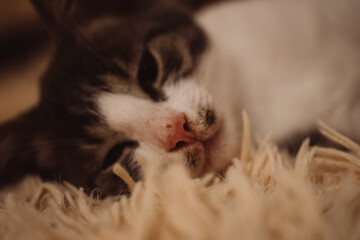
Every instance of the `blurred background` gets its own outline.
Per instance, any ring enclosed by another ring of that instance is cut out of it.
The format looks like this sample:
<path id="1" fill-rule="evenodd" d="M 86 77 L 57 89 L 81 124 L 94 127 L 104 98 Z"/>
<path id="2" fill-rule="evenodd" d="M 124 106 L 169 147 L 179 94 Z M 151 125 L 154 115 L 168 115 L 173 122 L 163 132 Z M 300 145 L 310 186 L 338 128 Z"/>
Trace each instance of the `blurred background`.
<path id="1" fill-rule="evenodd" d="M 40 21 L 36 13 L 28 0 L 0 0 L 0 123 L 10 119 L 16 116 L 20 113 L 35 105 L 38 99 L 38 82 L 39 78 L 43 72 L 50 57 L 51 47 L 50 41 L 45 27 Z"/>

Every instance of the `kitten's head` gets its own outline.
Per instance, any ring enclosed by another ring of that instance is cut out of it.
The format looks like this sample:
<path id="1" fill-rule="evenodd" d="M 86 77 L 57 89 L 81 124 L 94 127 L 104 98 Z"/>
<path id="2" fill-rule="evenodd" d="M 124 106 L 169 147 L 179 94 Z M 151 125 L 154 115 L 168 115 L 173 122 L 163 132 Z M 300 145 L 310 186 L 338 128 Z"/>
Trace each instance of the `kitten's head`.
<path id="1" fill-rule="evenodd" d="M 60 149 L 52 149 L 49 158 L 59 158 L 59 154 L 64 158 L 56 165 L 59 169 L 69 173 L 67 178 L 71 180 L 83 169 L 88 176 L 80 180 L 80 184 L 94 184 L 111 193 L 116 193 L 117 180 L 111 173 L 111 165 L 118 161 L 126 166 L 135 179 L 140 177 L 139 169 L 134 159 L 141 157 L 149 160 L 149 164 L 153 164 L 162 168 L 174 162 L 185 163 L 193 176 L 199 176 L 208 171 L 219 171 L 227 164 L 222 153 L 228 149 L 221 149 L 221 142 L 224 137 L 224 124 L 213 98 L 204 88 L 197 85 L 192 75 L 206 47 L 206 39 L 204 33 L 193 21 L 189 13 L 169 6 L 160 6 L 150 1 L 106 1 L 99 5 L 93 0 L 82 4 L 78 1 L 67 1 L 61 0 L 51 1 L 33 0 L 39 11 L 49 23 L 57 39 L 54 57 L 42 82 L 40 107 L 47 117 L 46 127 L 52 137 L 72 138 L 71 145 L 66 153 L 59 153 Z"/>

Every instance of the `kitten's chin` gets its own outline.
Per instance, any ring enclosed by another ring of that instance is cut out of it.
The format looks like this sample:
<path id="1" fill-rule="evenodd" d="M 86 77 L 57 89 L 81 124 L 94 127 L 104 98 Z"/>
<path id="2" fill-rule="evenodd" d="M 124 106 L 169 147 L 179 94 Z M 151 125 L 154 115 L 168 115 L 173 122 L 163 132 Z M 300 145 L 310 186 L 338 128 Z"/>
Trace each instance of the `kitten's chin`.
<path id="1" fill-rule="evenodd" d="M 215 134 L 208 139 L 204 141 L 199 141 L 186 146 L 179 150 L 179 155 L 176 157 L 180 157 L 185 165 L 189 170 L 192 177 L 200 177 L 205 174 L 211 172 L 219 173 L 223 171 L 227 166 L 229 166 L 233 158 L 237 156 L 238 150 L 238 146 L 234 132 L 229 129 L 229 125 L 227 125 L 222 121 Z"/>
<path id="2" fill-rule="evenodd" d="M 179 150 L 180 156 L 183 161 L 188 168 L 192 177 L 200 177 L 207 173 L 211 172 L 220 173 L 230 165 L 233 158 L 237 156 L 239 151 L 236 136 L 233 131 L 231 131 L 230 125 L 222 122 L 215 134 L 210 138 L 204 141 L 200 141 L 184 147 L 183 149 Z"/>

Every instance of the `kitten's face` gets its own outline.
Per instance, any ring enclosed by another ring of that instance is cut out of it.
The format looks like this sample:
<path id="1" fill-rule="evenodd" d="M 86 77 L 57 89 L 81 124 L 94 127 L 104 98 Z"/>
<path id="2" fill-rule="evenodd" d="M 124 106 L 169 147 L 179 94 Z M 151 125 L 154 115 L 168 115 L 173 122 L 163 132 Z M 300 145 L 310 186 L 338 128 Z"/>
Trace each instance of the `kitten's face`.
<path id="1" fill-rule="evenodd" d="M 206 40 L 203 33 L 186 13 L 168 8 L 147 10 L 124 16 L 106 15 L 89 20 L 61 36 L 53 62 L 43 80 L 41 105 L 44 110 L 54 117 L 49 119 L 50 127 L 57 134 L 70 134 L 82 139 L 78 145 L 78 151 L 89 151 L 93 153 L 92 158 L 87 163 L 79 161 L 79 164 L 86 164 L 90 175 L 97 175 L 93 178 L 96 185 L 112 191 L 107 185 L 115 183 L 113 177 L 109 177 L 112 164 L 117 161 L 127 164 L 128 170 L 138 173 L 138 168 L 131 159 L 143 158 L 162 169 L 172 163 L 177 162 L 185 164 L 193 176 L 199 176 L 208 171 L 219 171 L 228 163 L 227 159 L 220 159 L 225 156 L 220 144 L 224 137 L 224 120 L 212 97 L 204 88 L 197 85 L 192 75 L 206 47 Z M 123 149 L 131 149 L 130 153 Z"/>

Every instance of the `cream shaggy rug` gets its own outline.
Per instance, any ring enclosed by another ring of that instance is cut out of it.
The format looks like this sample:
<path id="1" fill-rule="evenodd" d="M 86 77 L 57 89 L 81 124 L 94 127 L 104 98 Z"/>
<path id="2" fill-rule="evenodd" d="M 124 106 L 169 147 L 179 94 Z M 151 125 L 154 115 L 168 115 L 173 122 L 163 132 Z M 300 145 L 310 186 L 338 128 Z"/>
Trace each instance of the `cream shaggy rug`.
<path id="1" fill-rule="evenodd" d="M 96 191 L 91 198 L 84 194 L 82 189 L 78 189 L 67 183 L 61 185 L 43 182 L 35 177 L 29 177 L 16 186 L 0 192 L 0 239 L 37 239 L 105 239 L 260 239 L 360 239 L 360 186 L 359 182 L 360 146 L 334 131 L 323 123 L 319 121 L 319 128 L 323 134 L 347 148 L 347 152 L 329 148 L 309 147 L 307 139 L 294 159 L 282 152 L 267 138 L 256 144 L 250 138 L 250 125 L 245 114 L 242 153 L 223 176 L 208 175 L 200 179 L 191 180 L 182 166 L 174 166 L 161 174 L 148 167 L 146 169 L 146 180 L 135 185 L 130 198 L 124 197 L 108 198 L 104 200 L 97 199 Z M 132 185 L 131 179 L 127 179 L 127 184 Z"/>

